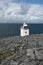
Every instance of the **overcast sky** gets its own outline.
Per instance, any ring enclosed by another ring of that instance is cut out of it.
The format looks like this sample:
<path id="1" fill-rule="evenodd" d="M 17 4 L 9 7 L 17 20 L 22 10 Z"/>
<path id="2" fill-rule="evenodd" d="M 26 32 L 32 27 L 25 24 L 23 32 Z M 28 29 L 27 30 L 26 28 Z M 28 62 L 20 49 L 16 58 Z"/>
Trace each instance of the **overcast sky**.
<path id="1" fill-rule="evenodd" d="M 14 23 L 17 22 L 15 23 L 22 22 L 35 23 L 43 23 L 43 0 L 0 0 L 0 23 L 7 23 L 5 22 L 10 23 L 8 22 L 13 23 Z"/>

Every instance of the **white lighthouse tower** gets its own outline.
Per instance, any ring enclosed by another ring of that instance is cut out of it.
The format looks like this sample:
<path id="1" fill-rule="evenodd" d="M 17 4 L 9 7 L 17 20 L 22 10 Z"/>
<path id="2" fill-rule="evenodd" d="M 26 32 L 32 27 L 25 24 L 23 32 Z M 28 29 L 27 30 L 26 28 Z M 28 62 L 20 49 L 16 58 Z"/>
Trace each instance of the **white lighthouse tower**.
<path id="1" fill-rule="evenodd" d="M 23 25 L 20 29 L 20 36 L 25 36 L 29 35 L 29 31 L 28 26 L 26 23 L 23 23 Z"/>

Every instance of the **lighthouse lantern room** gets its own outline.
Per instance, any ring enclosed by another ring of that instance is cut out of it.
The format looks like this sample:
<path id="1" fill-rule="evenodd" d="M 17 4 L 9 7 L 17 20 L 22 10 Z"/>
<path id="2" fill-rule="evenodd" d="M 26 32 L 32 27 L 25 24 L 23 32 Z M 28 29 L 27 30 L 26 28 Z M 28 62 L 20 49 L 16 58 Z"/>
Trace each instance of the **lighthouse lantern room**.
<path id="1" fill-rule="evenodd" d="M 20 36 L 25 36 L 29 35 L 29 31 L 28 26 L 26 23 L 23 23 L 23 25 L 20 29 Z"/>

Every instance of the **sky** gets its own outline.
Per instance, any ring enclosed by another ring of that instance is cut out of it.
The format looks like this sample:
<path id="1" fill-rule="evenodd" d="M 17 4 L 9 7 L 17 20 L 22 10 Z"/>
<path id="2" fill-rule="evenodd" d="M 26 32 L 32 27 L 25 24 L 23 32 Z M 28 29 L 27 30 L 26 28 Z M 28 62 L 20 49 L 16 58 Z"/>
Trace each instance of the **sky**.
<path id="1" fill-rule="evenodd" d="M 43 0 L 0 0 L 0 23 L 24 23 L 22 22 L 31 23 L 43 23 Z"/>

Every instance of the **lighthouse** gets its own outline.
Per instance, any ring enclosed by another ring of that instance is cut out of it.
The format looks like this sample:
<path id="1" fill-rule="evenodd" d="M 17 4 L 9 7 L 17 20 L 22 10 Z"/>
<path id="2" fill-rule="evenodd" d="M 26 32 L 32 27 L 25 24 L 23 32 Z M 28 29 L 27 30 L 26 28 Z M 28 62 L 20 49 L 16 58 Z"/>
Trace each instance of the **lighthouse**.
<path id="1" fill-rule="evenodd" d="M 20 36 L 28 36 L 29 35 L 29 31 L 28 26 L 26 23 L 23 23 L 23 25 L 20 29 Z"/>

